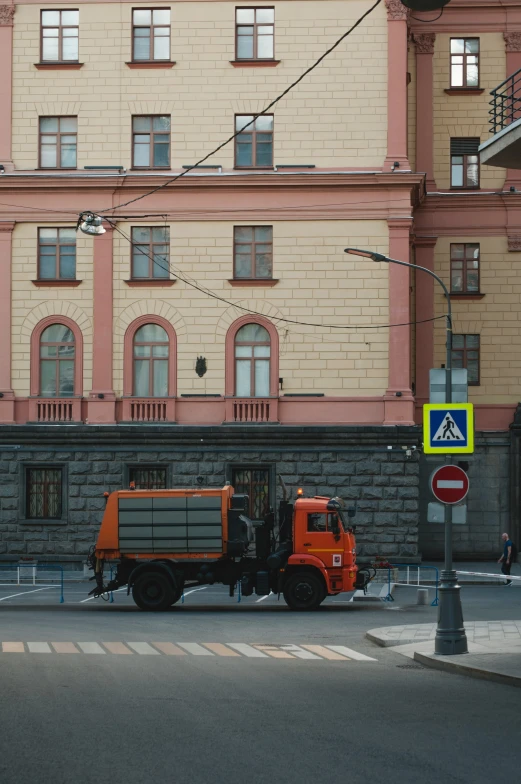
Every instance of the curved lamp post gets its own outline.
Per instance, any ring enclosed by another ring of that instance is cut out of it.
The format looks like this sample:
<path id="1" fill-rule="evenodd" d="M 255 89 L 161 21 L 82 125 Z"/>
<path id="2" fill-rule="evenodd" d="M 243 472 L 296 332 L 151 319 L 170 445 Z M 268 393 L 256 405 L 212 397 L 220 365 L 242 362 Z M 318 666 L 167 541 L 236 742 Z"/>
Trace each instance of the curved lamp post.
<path id="1" fill-rule="evenodd" d="M 456 573 L 453 569 L 452 554 L 452 509 L 451 505 L 445 505 L 445 567 L 441 574 L 441 580 L 439 595 L 438 621 L 435 642 L 435 654 L 459 654 L 468 652 L 467 641 L 464 627 L 459 586 Z M 450 404 L 452 400 L 452 315 L 450 294 L 442 279 L 430 269 L 392 258 L 373 251 L 354 248 L 346 248 L 344 252 L 353 255 L 371 259 L 376 262 L 382 262 L 391 263 L 427 273 L 437 281 L 441 286 L 447 301 L 446 330 L 446 403 Z M 447 456 L 446 463 L 452 463 L 452 456 Z"/>

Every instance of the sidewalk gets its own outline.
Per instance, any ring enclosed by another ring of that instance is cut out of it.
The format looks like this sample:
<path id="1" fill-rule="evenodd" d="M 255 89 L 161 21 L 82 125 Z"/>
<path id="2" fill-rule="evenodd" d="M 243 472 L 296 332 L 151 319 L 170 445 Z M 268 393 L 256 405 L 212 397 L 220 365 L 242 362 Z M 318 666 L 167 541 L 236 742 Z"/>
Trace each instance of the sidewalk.
<path id="1" fill-rule="evenodd" d="M 521 688 L 521 620 L 514 621 L 478 621 L 465 623 L 469 653 L 455 656 L 438 655 L 434 653 L 434 643 L 436 624 L 417 624 L 383 627 L 370 630 L 365 634 L 368 639 L 383 647 L 387 647 L 396 652 L 429 667 L 501 683 Z"/>

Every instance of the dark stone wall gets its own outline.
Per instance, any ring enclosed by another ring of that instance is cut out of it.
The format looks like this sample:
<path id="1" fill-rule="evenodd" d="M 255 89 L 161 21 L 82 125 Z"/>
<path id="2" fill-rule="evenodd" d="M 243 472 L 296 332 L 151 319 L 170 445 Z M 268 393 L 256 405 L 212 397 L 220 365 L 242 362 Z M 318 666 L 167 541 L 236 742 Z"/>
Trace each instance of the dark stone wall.
<path id="1" fill-rule="evenodd" d="M 103 493 L 128 486 L 128 465 L 159 464 L 168 466 L 169 487 L 195 487 L 198 475 L 203 477 L 203 486 L 221 486 L 230 478 L 232 466 L 260 464 L 271 468 L 273 491 L 271 502 L 275 505 L 282 492 L 275 479 L 280 474 L 294 496 L 298 487 L 303 487 L 306 495 L 338 495 L 356 504 L 358 554 L 369 558 L 377 554 L 412 561 L 418 559 L 419 457 L 417 449 L 419 434 L 418 428 L 330 427 L 224 426 L 220 428 L 157 427 L 151 426 L 103 428 L 91 426 L 69 428 L 40 426 L 0 427 L 0 559 L 31 555 L 50 560 L 79 561 L 95 541 L 105 506 Z M 64 467 L 63 519 L 57 522 L 27 521 L 25 497 L 25 467 L 32 465 L 58 465 Z"/>
<path id="2" fill-rule="evenodd" d="M 453 552 L 455 558 L 470 560 L 484 560 L 497 559 L 502 551 L 501 533 L 510 531 L 510 437 L 508 433 L 476 433 L 476 449 L 474 454 L 454 456 L 454 463 L 464 461 L 468 463 L 469 491 L 467 498 L 467 524 L 453 524 Z M 429 482 L 432 472 L 445 461 L 434 456 L 422 455 L 420 466 L 420 506 L 419 547 L 424 559 L 442 559 L 444 551 L 444 524 L 427 522 L 427 503 L 435 500 L 431 492 Z"/>

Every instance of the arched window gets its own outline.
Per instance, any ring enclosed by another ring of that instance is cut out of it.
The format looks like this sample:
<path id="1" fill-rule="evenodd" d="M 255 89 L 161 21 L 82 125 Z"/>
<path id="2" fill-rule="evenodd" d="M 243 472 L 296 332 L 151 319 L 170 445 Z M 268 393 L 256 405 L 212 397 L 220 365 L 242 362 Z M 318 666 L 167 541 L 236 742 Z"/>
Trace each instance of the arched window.
<path id="1" fill-rule="evenodd" d="M 262 325 L 254 323 L 250 323 L 240 327 L 235 336 L 235 394 L 239 397 L 268 397 L 270 393 L 270 368 L 271 342 L 269 333 Z"/>
<path id="2" fill-rule="evenodd" d="M 41 332 L 40 341 L 40 385 L 39 394 L 43 397 L 70 397 L 74 396 L 75 364 L 75 354 L 76 350 L 74 334 L 70 328 L 62 324 L 52 324 Z"/>
<path id="3" fill-rule="evenodd" d="M 166 397 L 169 393 L 168 387 L 169 375 L 169 338 L 165 329 L 157 324 L 148 323 L 142 326 L 135 332 L 133 342 L 133 395 L 140 397 Z"/>

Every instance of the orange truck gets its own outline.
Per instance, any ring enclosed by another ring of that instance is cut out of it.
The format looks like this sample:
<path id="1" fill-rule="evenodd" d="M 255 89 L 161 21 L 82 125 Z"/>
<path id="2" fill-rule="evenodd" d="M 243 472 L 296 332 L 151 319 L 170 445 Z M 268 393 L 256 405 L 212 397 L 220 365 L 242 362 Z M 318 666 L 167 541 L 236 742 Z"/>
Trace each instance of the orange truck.
<path id="1" fill-rule="evenodd" d="M 342 498 L 304 497 L 300 494 L 294 502 L 287 501 L 286 489 L 279 507 L 278 536 L 275 535 L 275 515 L 271 512 L 261 521 L 252 521 L 247 514 L 249 504 L 247 496 L 235 493 L 229 484 L 220 489 L 120 490 L 106 495 L 107 503 L 97 542 L 89 556 L 89 563 L 95 574 L 96 586 L 90 595 L 98 596 L 126 585 L 136 604 L 143 610 L 165 610 L 179 600 L 186 587 L 217 583 L 228 585 L 231 597 L 239 584 L 243 595 L 267 595 L 271 592 L 283 595 L 288 606 L 294 610 L 315 610 L 326 597 L 366 586 L 370 574 L 356 566 L 356 545 L 354 531 L 348 520 L 356 513 L 354 509 L 345 510 Z M 114 576 L 107 585 L 103 578 L 105 565 L 116 566 Z"/>

